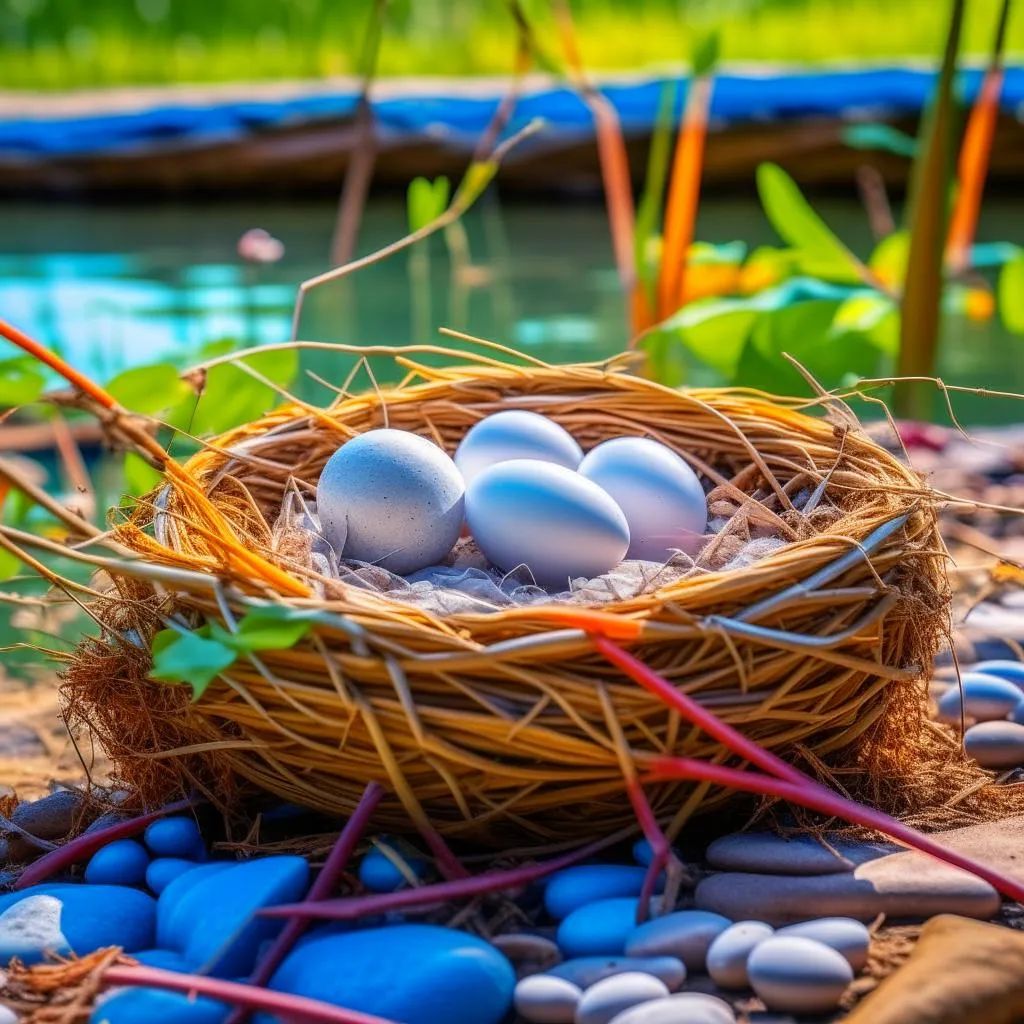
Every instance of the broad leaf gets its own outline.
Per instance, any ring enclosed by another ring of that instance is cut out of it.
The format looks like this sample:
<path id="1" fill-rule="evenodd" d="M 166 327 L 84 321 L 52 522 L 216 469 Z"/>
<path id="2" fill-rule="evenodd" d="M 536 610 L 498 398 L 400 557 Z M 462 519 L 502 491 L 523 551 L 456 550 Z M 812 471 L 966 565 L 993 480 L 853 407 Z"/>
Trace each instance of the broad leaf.
<path id="1" fill-rule="evenodd" d="M 106 385 L 106 389 L 128 410 L 147 415 L 154 415 L 177 405 L 193 394 L 191 387 L 180 378 L 178 370 L 170 364 L 162 363 L 129 369 L 117 375 Z"/>
<path id="2" fill-rule="evenodd" d="M 998 304 L 1003 322 L 1007 329 L 1016 334 L 1024 334 L 1024 253 L 1004 265 L 1000 275 L 998 286 Z"/>
<path id="3" fill-rule="evenodd" d="M 718 31 L 714 30 L 698 38 L 693 48 L 691 56 L 691 72 L 694 77 L 706 75 L 714 71 L 718 63 L 720 54 L 720 35 Z"/>
<path id="4" fill-rule="evenodd" d="M 35 401 L 43 391 L 45 379 L 36 362 L 31 357 L 15 357 L 15 358 L 0 360 L 0 408 L 25 405 Z"/>
<path id="5" fill-rule="evenodd" d="M 831 323 L 830 334 L 841 341 L 842 336 L 856 333 L 869 339 L 890 357 L 898 353 L 898 307 L 892 299 L 879 293 L 866 290 L 850 297 L 840 304 Z"/>
<path id="6" fill-rule="evenodd" d="M 214 626 L 214 635 L 222 643 L 241 653 L 291 648 L 306 635 L 313 623 L 309 612 L 284 606 L 269 606 L 249 611 L 239 622 L 237 632 L 231 633 L 218 626 Z"/>
<path id="7" fill-rule="evenodd" d="M 432 182 L 424 177 L 417 177 L 409 184 L 407 202 L 408 221 L 410 233 L 420 230 L 438 218 L 447 208 L 450 195 L 450 183 L 447 177 L 440 176 Z"/>
<path id="8" fill-rule="evenodd" d="M 870 256 L 868 263 L 870 269 L 887 288 L 898 290 L 902 288 L 905 277 L 910 244 L 910 235 L 904 230 L 899 230 L 880 241 Z"/>
<path id="9" fill-rule="evenodd" d="M 7 580 L 16 575 L 21 571 L 22 564 L 18 558 L 5 549 L 0 549 L 0 581 Z"/>
<path id="10" fill-rule="evenodd" d="M 863 268 L 852 252 L 841 242 L 809 204 L 792 178 L 776 164 L 763 163 L 757 169 L 757 186 L 764 210 L 774 229 L 785 242 L 797 251 L 803 272 L 837 281 L 852 283 L 863 280 Z"/>
<path id="11" fill-rule="evenodd" d="M 129 452 L 125 456 L 124 467 L 125 489 L 128 494 L 135 496 L 146 494 L 159 484 L 163 478 L 161 474 L 147 462 L 135 453 Z"/>
<path id="12" fill-rule="evenodd" d="M 150 675 L 155 680 L 171 683 L 186 683 L 191 686 L 194 701 L 201 697 L 214 679 L 233 664 L 238 653 L 215 639 L 205 637 L 196 632 L 179 632 L 172 630 L 163 630 L 154 637 L 152 645 L 153 663 Z"/>

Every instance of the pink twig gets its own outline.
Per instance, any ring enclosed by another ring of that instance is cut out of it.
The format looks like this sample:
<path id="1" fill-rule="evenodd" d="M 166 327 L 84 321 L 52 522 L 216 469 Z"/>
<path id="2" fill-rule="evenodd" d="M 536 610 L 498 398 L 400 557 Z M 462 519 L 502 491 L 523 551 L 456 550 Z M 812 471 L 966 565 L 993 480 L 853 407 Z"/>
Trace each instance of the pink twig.
<path id="1" fill-rule="evenodd" d="M 386 1019 L 339 1007 L 304 997 L 211 977 L 179 973 L 146 966 L 111 966 L 102 973 L 102 984 L 112 986 L 144 986 L 197 995 L 269 1013 L 279 1019 L 294 1022 L 323 1022 L 327 1024 L 393 1024 Z"/>
<path id="2" fill-rule="evenodd" d="M 431 850 L 440 873 L 449 881 L 468 878 L 470 874 L 453 853 L 439 832 L 430 828 L 425 828 L 420 830 L 421 835 Z"/>
<path id="3" fill-rule="evenodd" d="M 628 795 L 642 831 L 652 850 L 652 858 L 647 870 L 638 901 L 636 921 L 638 925 L 644 923 L 649 913 L 649 909 L 658 878 L 667 865 L 672 855 L 670 844 L 659 826 L 641 785 L 634 781 L 627 784 Z"/>
<path id="4" fill-rule="evenodd" d="M 400 891 L 353 898 L 326 900 L 315 903 L 298 903 L 267 908 L 259 912 L 262 916 L 319 918 L 333 920 L 351 920 L 405 908 L 443 903 L 450 900 L 463 899 L 524 886 L 577 863 L 599 852 L 620 839 L 620 835 L 613 835 L 591 843 L 572 852 L 548 861 Z"/>
<path id="5" fill-rule="evenodd" d="M 151 823 L 165 816 L 192 808 L 201 801 L 191 798 L 172 803 L 152 812 L 80 836 L 43 856 L 24 870 L 14 886 L 16 891 L 41 883 L 58 872 L 90 856 L 102 847 L 115 840 L 133 836 L 143 831 Z"/>
<path id="6" fill-rule="evenodd" d="M 384 795 L 384 788 L 378 783 L 372 782 L 367 785 L 354 812 L 346 824 L 319 874 L 308 892 L 305 902 L 322 901 L 332 892 L 363 834 L 373 813 Z M 288 921 L 249 979 L 249 985 L 264 987 L 307 928 L 308 920 L 296 917 Z M 249 1017 L 250 1009 L 239 1005 L 229 1018 L 227 1024 L 243 1024 Z"/>
<path id="7" fill-rule="evenodd" d="M 906 845 L 970 873 L 986 881 L 1005 896 L 1018 902 L 1024 902 L 1024 885 L 956 851 L 948 849 L 889 815 L 847 799 L 810 780 L 803 786 L 749 771 L 735 769 L 687 758 L 679 758 L 657 755 L 644 760 L 648 780 L 681 779 L 706 780 L 749 792 L 771 796 L 881 832 Z"/>

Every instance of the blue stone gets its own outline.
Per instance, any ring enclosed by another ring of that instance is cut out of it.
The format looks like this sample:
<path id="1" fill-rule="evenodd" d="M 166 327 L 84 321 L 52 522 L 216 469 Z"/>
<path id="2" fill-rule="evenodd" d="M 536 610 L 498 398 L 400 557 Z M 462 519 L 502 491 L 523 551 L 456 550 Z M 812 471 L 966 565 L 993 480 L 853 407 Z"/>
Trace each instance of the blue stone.
<path id="1" fill-rule="evenodd" d="M 226 869 L 206 875 L 191 885 L 185 884 L 203 868 L 183 874 L 166 888 L 159 898 L 159 946 L 180 951 L 192 968 L 219 977 L 232 977 L 250 974 L 261 943 L 277 934 L 283 925 L 283 920 L 256 916 L 259 910 L 269 906 L 302 900 L 308 886 L 309 870 L 305 858 L 295 856 L 274 856 L 231 865 Z"/>
<path id="2" fill-rule="evenodd" d="M 172 817 L 153 822 L 146 829 L 144 835 L 145 844 L 155 856 L 188 859 L 193 859 L 206 851 L 198 825 L 191 817 Z"/>
<path id="3" fill-rule="evenodd" d="M 158 858 L 151 861 L 146 871 L 145 880 L 147 887 L 157 895 L 161 894 L 172 881 L 189 871 L 195 870 L 198 866 L 194 861 L 175 858 Z"/>
<path id="4" fill-rule="evenodd" d="M 639 897 L 647 871 L 645 868 L 629 865 L 598 864 L 571 867 L 555 874 L 548 883 L 544 896 L 545 906 L 549 914 L 556 919 L 561 919 L 580 907 L 599 901 L 619 897 Z"/>
<path id="5" fill-rule="evenodd" d="M 632 849 L 632 854 L 637 863 L 647 867 L 653 860 L 653 851 L 649 842 L 646 838 L 640 838 L 634 845 Z M 678 856 L 678 851 L 673 848 L 673 850 Z"/>
<path id="6" fill-rule="evenodd" d="M 33 964 L 43 961 L 47 953 L 66 955 L 70 952 L 70 946 L 60 927 L 63 905 L 56 895 L 34 894 L 21 900 L 0 913 L 0 968 L 16 957 L 24 963 Z"/>
<path id="7" fill-rule="evenodd" d="M 159 896 L 157 918 L 157 944 L 162 948 L 171 948 L 173 936 L 187 935 L 189 926 L 188 914 L 190 910 L 190 903 L 186 896 L 191 889 L 207 879 L 233 867 L 235 862 L 225 861 L 218 861 L 199 866 L 173 880 Z"/>
<path id="8" fill-rule="evenodd" d="M 32 887 L 0 897 L 0 915 L 26 898 L 35 895 L 55 896 L 62 904 L 59 926 L 71 949 L 81 957 L 106 946 L 121 946 L 128 953 L 154 946 L 157 903 L 151 896 L 136 889 L 119 886 L 52 883 Z M 0 962 L 5 962 L 0 945 Z"/>
<path id="9" fill-rule="evenodd" d="M 1006 659 L 996 659 L 981 662 L 971 667 L 972 672 L 995 676 L 1024 687 L 1024 662 Z"/>
<path id="10" fill-rule="evenodd" d="M 150 988 L 139 987 L 122 990 L 98 1003 L 90 1018 L 90 1024 L 222 1024 L 228 1017 L 232 1009 L 229 1005 L 203 997 L 193 998 L 187 995 Z"/>
<path id="11" fill-rule="evenodd" d="M 149 856 L 142 844 L 130 839 L 115 840 L 103 847 L 95 853 L 86 866 L 84 877 L 87 883 L 92 884 L 137 886 L 146 882 L 146 872 L 150 862 Z"/>
<path id="12" fill-rule="evenodd" d="M 358 877 L 365 888 L 371 892 L 379 893 L 392 892 L 405 887 L 409 884 L 405 875 L 378 846 L 374 845 L 363 858 L 359 866 Z M 426 873 L 429 864 L 425 858 L 412 856 L 396 845 L 393 850 L 401 857 L 417 879 L 422 879 Z M 391 846 L 386 837 L 382 837 L 382 841 Z"/>
<path id="13" fill-rule="evenodd" d="M 556 937 L 557 944 L 566 957 L 603 956 L 619 956 L 624 953 L 627 936 L 635 929 L 639 901 L 634 898 L 614 898 L 591 903 L 575 910 L 564 919 L 559 926 Z"/>
<path id="14" fill-rule="evenodd" d="M 311 998 L 407 1024 L 498 1024 L 509 1011 L 516 979 L 514 970 L 503 954 L 490 944 L 466 932 L 431 925 L 405 924 L 314 938 L 302 943 L 289 955 L 271 980 L 270 988 Z M 262 1015 L 255 1019 L 261 1024 L 271 1024 L 271 1018 Z"/>
<path id="15" fill-rule="evenodd" d="M 189 973 L 190 969 L 180 954 L 174 951 L 162 949 L 149 949 L 132 953 L 133 959 L 146 966 L 183 973 Z"/>

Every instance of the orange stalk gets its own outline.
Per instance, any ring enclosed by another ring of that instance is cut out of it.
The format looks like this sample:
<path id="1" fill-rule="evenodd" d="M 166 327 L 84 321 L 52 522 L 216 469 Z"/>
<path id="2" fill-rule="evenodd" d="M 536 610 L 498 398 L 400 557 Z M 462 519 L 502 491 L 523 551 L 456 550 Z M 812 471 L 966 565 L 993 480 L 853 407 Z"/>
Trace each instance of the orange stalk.
<path id="1" fill-rule="evenodd" d="M 703 165 L 713 80 L 708 76 L 698 76 L 692 80 L 676 145 L 666 209 L 662 259 L 657 288 L 658 319 L 663 321 L 683 304 L 687 254 L 694 237 Z"/>

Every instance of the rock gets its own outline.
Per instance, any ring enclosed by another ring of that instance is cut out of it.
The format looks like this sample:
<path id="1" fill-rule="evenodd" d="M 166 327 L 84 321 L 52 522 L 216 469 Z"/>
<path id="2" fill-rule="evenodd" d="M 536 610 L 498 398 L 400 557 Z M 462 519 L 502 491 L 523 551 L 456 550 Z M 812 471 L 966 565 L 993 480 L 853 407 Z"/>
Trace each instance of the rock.
<path id="1" fill-rule="evenodd" d="M 194 870 L 197 866 L 194 861 L 172 858 L 161 857 L 151 861 L 146 869 L 145 878 L 145 883 L 149 889 L 157 895 L 161 894 L 172 881 L 189 871 Z"/>
<path id="2" fill-rule="evenodd" d="M 125 820 L 125 815 L 115 812 L 110 812 L 100 815 L 95 819 L 83 830 L 83 834 L 90 834 L 103 830 L 119 823 Z"/>
<path id="3" fill-rule="evenodd" d="M 592 902 L 573 911 L 559 925 L 555 941 L 566 957 L 596 956 L 618 956 L 624 954 L 627 936 L 636 928 L 638 899 L 616 898 Z"/>
<path id="4" fill-rule="evenodd" d="M 1022 700 L 1009 715 L 1009 721 L 1018 724 L 1024 725 L 1024 700 Z"/>
<path id="5" fill-rule="evenodd" d="M 155 857 L 194 859 L 205 855 L 205 846 L 197 823 L 190 817 L 171 817 L 155 821 L 146 828 L 143 841 Z"/>
<path id="6" fill-rule="evenodd" d="M 832 948 L 808 938 L 774 936 L 759 944 L 750 955 L 747 966 L 750 985 L 769 1010 L 802 1013 L 821 1013 L 835 1009 L 854 976 L 853 970 L 847 960 Z"/>
<path id="7" fill-rule="evenodd" d="M 627 865 L 601 864 L 571 867 L 555 874 L 550 880 L 545 890 L 544 901 L 547 912 L 559 921 L 581 906 L 602 900 L 620 897 L 639 897 L 647 872 L 646 868 Z"/>
<path id="8" fill-rule="evenodd" d="M 638 972 L 627 972 L 603 979 L 585 991 L 576 1009 L 575 1024 L 607 1024 L 621 1013 L 641 1003 L 669 996 L 668 989 L 662 982 L 650 975 Z"/>
<path id="9" fill-rule="evenodd" d="M 217 977 L 235 977 L 248 974 L 252 968 L 261 943 L 277 934 L 283 924 L 280 920 L 255 916 L 257 911 L 268 906 L 301 900 L 308 886 L 309 869 L 305 859 L 297 856 L 273 856 L 230 865 L 227 869 L 204 876 L 190 886 L 185 885 L 200 869 L 184 874 L 166 887 L 159 900 L 159 945 L 181 952 L 188 963 Z"/>
<path id="10" fill-rule="evenodd" d="M 142 845 L 131 839 L 120 839 L 112 842 L 103 847 L 94 854 L 87 864 L 84 875 L 86 883 L 93 884 L 139 886 L 145 883 L 150 860 L 148 853 Z"/>
<path id="11" fill-rule="evenodd" d="M 711 866 L 723 870 L 786 875 L 819 875 L 848 872 L 861 864 L 899 849 L 895 845 L 844 840 L 829 840 L 827 846 L 810 836 L 789 838 L 770 833 L 745 832 L 725 836 L 711 843 L 705 856 Z"/>
<path id="12" fill-rule="evenodd" d="M 1006 769 L 1024 765 L 1024 725 L 1008 721 L 988 721 L 979 723 L 968 728 L 964 735 L 964 747 L 967 755 L 975 759 L 982 767 L 990 769 Z"/>
<path id="13" fill-rule="evenodd" d="M 150 988 L 137 987 L 117 990 L 97 1004 L 90 1018 L 90 1024 L 222 1024 L 230 1015 L 232 1006 L 203 997 L 197 997 Z"/>
<path id="14" fill-rule="evenodd" d="M 970 921 L 943 914 L 926 923 L 908 961 L 862 1001 L 845 1020 L 843 1024 L 1013 1024 L 1024 1017 L 1024 934 L 1003 926 Z"/>
<path id="15" fill-rule="evenodd" d="M 553 941 L 543 936 L 524 933 L 508 933 L 492 938 L 491 943 L 498 949 L 514 964 L 520 977 L 541 972 L 558 964 L 562 958 L 561 952 Z"/>
<path id="16" fill-rule="evenodd" d="M 971 667 L 971 671 L 997 677 L 1016 684 L 1020 687 L 1024 687 L 1024 662 L 1010 659 L 996 659 L 981 662 Z"/>
<path id="17" fill-rule="evenodd" d="M 744 921 L 730 925 L 713 940 L 708 950 L 706 960 L 707 971 L 718 986 L 727 989 L 743 989 L 749 986 L 746 966 L 749 955 L 756 946 L 774 933 L 772 927 L 760 921 Z"/>
<path id="18" fill-rule="evenodd" d="M 734 1024 L 736 1018 L 731 1006 L 722 999 L 702 993 L 678 993 L 668 997 L 643 1003 L 626 1011 L 612 1020 L 611 1024 Z"/>
<path id="19" fill-rule="evenodd" d="M 599 957 L 582 957 L 566 961 L 550 969 L 547 973 L 571 981 L 584 991 L 602 979 L 626 972 L 640 972 L 652 975 L 664 983 L 670 992 L 680 988 L 686 980 L 686 968 L 682 961 L 674 957 L 627 957 L 623 956 Z"/>
<path id="20" fill-rule="evenodd" d="M 34 895 L 22 900 L 0 913 L 0 966 L 5 965 L 15 957 L 30 965 L 44 961 L 47 952 L 65 955 L 71 951 L 70 945 L 61 930 L 60 923 L 63 905 L 57 897 L 49 895 Z"/>
<path id="21" fill-rule="evenodd" d="M 162 948 L 171 948 L 174 943 L 183 942 L 188 933 L 190 926 L 191 901 L 187 897 L 188 893 L 202 882 L 235 866 L 233 862 L 219 861 L 197 866 L 194 870 L 179 876 L 167 885 L 161 894 L 158 902 L 157 925 L 157 944 Z"/>
<path id="22" fill-rule="evenodd" d="M 184 973 L 189 973 L 191 969 L 179 952 L 161 949 L 150 949 L 132 953 L 132 958 L 147 966 Z"/>
<path id="23" fill-rule="evenodd" d="M 855 972 L 861 971 L 867 962 L 871 938 L 867 928 L 860 922 L 849 918 L 833 917 L 813 920 L 781 928 L 777 934 L 781 936 L 794 936 L 812 939 L 834 949 L 846 958 Z"/>
<path id="24" fill-rule="evenodd" d="M 82 803 L 82 798 L 79 793 L 71 790 L 58 790 L 38 800 L 19 804 L 11 815 L 12 822 L 39 839 L 50 840 L 62 839 L 71 831 Z"/>
<path id="25" fill-rule="evenodd" d="M 539 974 L 518 981 L 514 991 L 514 1007 L 519 1016 L 537 1024 L 572 1024 L 578 1004 L 583 994 L 581 989 L 567 980 L 549 975 Z"/>
<path id="26" fill-rule="evenodd" d="M 689 972 L 704 970 L 707 952 L 713 940 L 733 923 L 728 918 L 701 910 L 688 910 L 668 914 L 637 927 L 627 937 L 625 951 L 628 956 L 672 956 L 682 960 Z"/>
<path id="27" fill-rule="evenodd" d="M 971 671 L 962 675 L 962 687 L 951 686 L 937 702 L 937 718 L 949 724 L 959 725 L 962 716 L 967 719 L 981 722 L 1004 719 L 1021 700 L 1021 690 L 1016 684 L 995 676 L 990 676 Z"/>
<path id="28" fill-rule="evenodd" d="M 309 938 L 294 949 L 271 979 L 270 987 L 407 1024 L 499 1024 L 511 1007 L 516 975 L 509 961 L 488 943 L 465 932 L 424 924 L 405 924 Z M 269 1018 L 260 1014 L 258 1024 L 273 1024 Z"/>
<path id="29" fill-rule="evenodd" d="M 360 864 L 358 874 L 360 880 L 367 890 L 377 893 L 392 892 L 410 885 L 409 881 L 404 873 L 378 845 L 374 845 L 363 858 Z M 422 879 L 426 874 L 430 863 L 421 856 L 414 855 L 402 846 L 383 837 L 383 841 L 402 861 L 415 878 Z"/>
<path id="30" fill-rule="evenodd" d="M 53 896 L 61 903 L 59 927 L 72 951 L 81 957 L 106 946 L 120 946 L 129 953 L 155 945 L 156 903 L 149 895 L 138 890 L 119 886 L 64 883 L 49 883 L 0 896 L 0 914 L 29 898 L 40 896 Z"/>
<path id="31" fill-rule="evenodd" d="M 18 1024 L 18 1018 L 13 1011 L 4 1004 L 0 1004 L 0 1024 Z"/>

